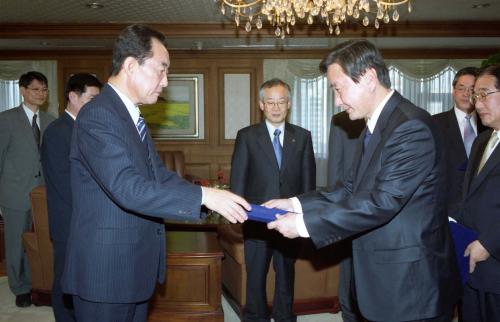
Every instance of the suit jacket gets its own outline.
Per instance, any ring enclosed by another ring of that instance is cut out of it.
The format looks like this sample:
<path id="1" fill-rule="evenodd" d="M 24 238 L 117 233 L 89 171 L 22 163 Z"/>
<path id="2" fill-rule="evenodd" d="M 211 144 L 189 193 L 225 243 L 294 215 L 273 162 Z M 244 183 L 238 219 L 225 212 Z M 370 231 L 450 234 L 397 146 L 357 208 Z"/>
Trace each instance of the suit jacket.
<path id="1" fill-rule="evenodd" d="M 452 217 L 457 216 L 453 209 L 456 209 L 456 204 L 462 199 L 462 194 L 463 182 L 468 159 L 457 119 L 453 108 L 448 111 L 433 115 L 433 120 L 436 122 L 438 130 L 443 137 L 445 142 L 444 147 L 446 154 L 446 174 L 448 182 L 448 187 L 446 195 L 446 203 L 448 206 L 448 215 Z M 482 124 L 478 117 L 477 128 L 478 134 L 487 129 Z"/>
<path id="2" fill-rule="evenodd" d="M 34 187 L 43 184 L 42 168 L 40 161 L 40 154 L 35 141 L 31 125 L 31 120 L 28 119 L 22 105 L 0 113 L 0 206 L 27 212 L 31 207 L 29 194 Z M 39 110 L 40 130 L 42 136 L 46 127 L 55 119 L 50 115 Z"/>
<path id="3" fill-rule="evenodd" d="M 363 120 L 350 120 L 348 114 L 344 111 L 336 114 L 332 117 L 329 138 L 328 178 L 328 187 L 334 186 L 338 182 L 344 182 L 345 179 L 349 174 L 352 168 L 352 162 L 357 146 L 356 142 L 357 142 L 361 133 L 366 126 L 366 122 Z"/>
<path id="4" fill-rule="evenodd" d="M 460 294 L 460 281 L 443 203 L 445 183 L 443 179 L 444 161 L 439 137 L 429 114 L 418 108 L 395 92 L 383 108 L 366 150 L 362 156 L 362 141 L 358 142 L 353 177 L 346 179 L 346 188 L 300 196 L 307 230 L 316 246 L 321 247 L 353 236 L 353 276 L 359 308 L 365 318 L 376 321 L 396 321 L 425 319 L 437 316 L 451 309 Z"/>
<path id="5" fill-rule="evenodd" d="M 157 280 L 163 282 L 166 268 L 165 231 L 163 218 L 183 219 L 200 218 L 201 188 L 179 177 L 176 173 L 166 169 L 154 148 L 154 143 L 150 135 L 142 142 L 134 123 L 123 102 L 110 86 L 106 84 L 100 94 L 82 108 L 75 123 L 71 145 L 70 160 L 73 209 L 64 273 L 62 279 L 63 291 L 70 294 L 76 294 L 87 300 L 98 302 L 121 303 L 141 302 L 151 297 Z"/>
<path id="6" fill-rule="evenodd" d="M 476 175 L 478 167 L 484 151 L 493 130 L 489 130 L 480 134 L 475 141 L 471 149 L 470 161 L 465 174 L 463 197 L 463 207 L 458 220 L 465 225 L 478 233 L 480 242 L 491 255 L 487 260 L 478 263 L 473 273 L 469 275 L 468 283 L 474 288 L 487 292 L 500 294 L 500 205 L 498 201 L 498 194 L 500 183 L 500 148 L 497 146 L 490 156 L 480 173 Z"/>
<path id="7" fill-rule="evenodd" d="M 74 121 L 68 113 L 64 112 L 60 117 L 49 125 L 44 134 L 41 152 L 43 169 L 47 190 L 47 201 L 50 233 L 52 240 L 60 242 L 66 242 L 69 231 L 72 209 L 72 200 L 70 180 L 70 164 L 69 159 L 71 139 Z"/>
<path id="8" fill-rule="evenodd" d="M 315 189 L 316 181 L 316 170 L 312 141 L 310 132 L 300 127 L 287 123 L 285 125 L 281 168 L 278 167 L 272 143 L 265 122 L 241 129 L 238 132 L 232 157 L 230 183 L 230 189 L 235 193 L 242 196 L 250 202 L 258 205 L 273 198 L 286 198 Z M 265 225 L 248 221 L 244 226 L 245 237 L 262 237 L 269 232 Z"/>

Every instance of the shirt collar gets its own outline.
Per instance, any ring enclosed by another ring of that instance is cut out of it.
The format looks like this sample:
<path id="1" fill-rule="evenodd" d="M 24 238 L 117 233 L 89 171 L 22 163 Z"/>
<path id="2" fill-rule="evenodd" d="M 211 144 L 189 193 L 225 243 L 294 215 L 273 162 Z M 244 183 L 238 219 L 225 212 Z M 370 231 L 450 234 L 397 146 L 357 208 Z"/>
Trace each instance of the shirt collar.
<path id="1" fill-rule="evenodd" d="M 76 120 L 76 116 L 72 114 L 72 113 L 67 110 L 69 109 L 65 109 L 65 113 L 66 113 L 74 120 Z"/>
<path id="2" fill-rule="evenodd" d="M 377 106 L 372 115 L 367 121 L 367 126 L 371 134 L 372 133 L 373 134 L 376 125 L 379 117 L 384 107 L 388 101 L 392 96 L 395 90 L 391 90 L 386 96 Z"/>
<path id="3" fill-rule="evenodd" d="M 111 84 L 109 83 L 107 84 L 115 91 L 122 101 L 126 107 L 135 125 L 137 123 L 140 115 L 140 111 L 136 104 L 122 92 L 117 88 Z"/>
<path id="4" fill-rule="evenodd" d="M 463 120 L 468 114 L 459 109 L 455 104 L 454 109 L 454 110 L 457 120 L 460 122 L 464 121 Z M 473 112 L 471 114 L 471 120 L 473 120 L 475 121 L 477 117 L 476 112 L 474 109 Z"/>
<path id="5" fill-rule="evenodd" d="M 267 129 L 271 136 L 272 138 L 274 135 L 274 131 L 277 129 L 279 129 L 284 136 L 284 132 L 285 122 L 283 122 L 277 127 L 276 127 L 273 125 L 266 119 L 265 121 Z"/>
<path id="6" fill-rule="evenodd" d="M 37 114 L 37 124 L 39 124 L 39 119 L 38 115 L 39 115 L 38 111 L 35 113 L 23 103 L 22 106 L 25 113 L 28 118 L 30 125 L 32 121 L 34 115 Z"/>

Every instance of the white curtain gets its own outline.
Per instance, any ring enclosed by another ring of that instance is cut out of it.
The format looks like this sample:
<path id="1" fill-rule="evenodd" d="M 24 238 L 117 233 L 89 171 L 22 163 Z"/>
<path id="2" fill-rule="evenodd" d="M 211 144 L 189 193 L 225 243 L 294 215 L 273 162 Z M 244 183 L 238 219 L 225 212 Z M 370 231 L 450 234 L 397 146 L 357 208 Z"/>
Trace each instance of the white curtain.
<path id="1" fill-rule="evenodd" d="M 0 61 L 0 111 L 18 106 L 22 100 L 18 89 L 18 80 L 21 75 L 29 71 L 36 71 L 40 72 L 46 76 L 48 80 L 48 87 L 49 91 L 48 102 L 48 107 L 47 111 L 57 117 L 59 107 L 57 91 L 57 61 L 49 60 L 42 60 L 40 61 Z"/>
<path id="2" fill-rule="evenodd" d="M 292 89 L 292 105 L 289 117 L 289 121 L 310 130 L 312 135 L 317 167 L 317 186 L 326 186 L 326 177 L 328 153 L 328 138 L 330 122 L 332 115 L 340 111 L 339 107 L 333 105 L 333 93 L 330 89 L 326 79 L 319 71 L 320 60 L 301 60 L 267 59 L 264 63 L 264 80 L 279 78 L 288 83 Z M 458 69 L 468 66 L 480 66 L 481 60 L 456 60 L 434 59 L 432 60 L 386 60 L 390 73 L 392 87 L 398 91 L 409 100 L 433 114 L 448 110 L 452 105 L 452 99 L 451 94 L 453 77 Z"/>

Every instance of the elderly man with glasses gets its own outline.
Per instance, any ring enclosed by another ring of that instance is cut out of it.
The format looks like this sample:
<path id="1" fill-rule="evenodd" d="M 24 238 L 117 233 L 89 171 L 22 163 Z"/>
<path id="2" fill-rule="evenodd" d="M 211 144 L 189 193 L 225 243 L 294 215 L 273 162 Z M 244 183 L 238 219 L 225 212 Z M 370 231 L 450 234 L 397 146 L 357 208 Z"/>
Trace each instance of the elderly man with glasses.
<path id="1" fill-rule="evenodd" d="M 286 117 L 291 106 L 289 85 L 279 79 L 272 79 L 262 84 L 260 91 L 259 106 L 265 117 L 265 121 L 242 129 L 237 134 L 231 166 L 230 189 L 256 205 L 272 198 L 285 198 L 315 189 L 315 162 L 311 135 L 309 131 L 286 122 Z M 247 275 L 246 302 L 243 321 L 270 321 L 270 315 L 267 308 L 266 287 L 266 277 L 272 257 L 273 267 L 276 274 L 272 315 L 275 321 L 297 321 L 292 311 L 294 292 L 294 266 L 297 254 L 297 246 L 296 241 L 287 240 L 276 232 L 267 230 L 265 223 L 246 221 L 243 226 L 245 263 Z"/>
<path id="2" fill-rule="evenodd" d="M 480 134 L 472 146 L 470 158 L 465 175 L 464 184 L 463 198 L 458 217 L 458 221 L 478 234 L 478 238 L 467 246 L 464 256 L 469 256 L 469 277 L 464 289 L 461 311 L 463 322 L 500 322 L 500 204 L 498 200 L 500 181 L 500 150 L 498 146 L 500 135 L 500 65 L 492 65 L 481 70 L 477 77 L 471 99 L 483 124 L 491 129 Z"/>

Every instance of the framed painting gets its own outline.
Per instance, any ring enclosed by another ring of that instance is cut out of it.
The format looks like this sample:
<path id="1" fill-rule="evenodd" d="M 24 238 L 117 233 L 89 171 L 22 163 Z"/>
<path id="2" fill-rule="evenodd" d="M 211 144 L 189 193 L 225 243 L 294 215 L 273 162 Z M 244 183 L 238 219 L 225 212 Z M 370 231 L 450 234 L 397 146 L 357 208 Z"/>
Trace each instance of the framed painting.
<path id="1" fill-rule="evenodd" d="M 154 104 L 140 106 L 141 113 L 147 124 L 151 134 L 154 139 L 203 139 L 204 101 L 204 93 L 203 74 L 170 74 L 168 77 L 168 86 L 164 88 L 156 103 Z"/>

